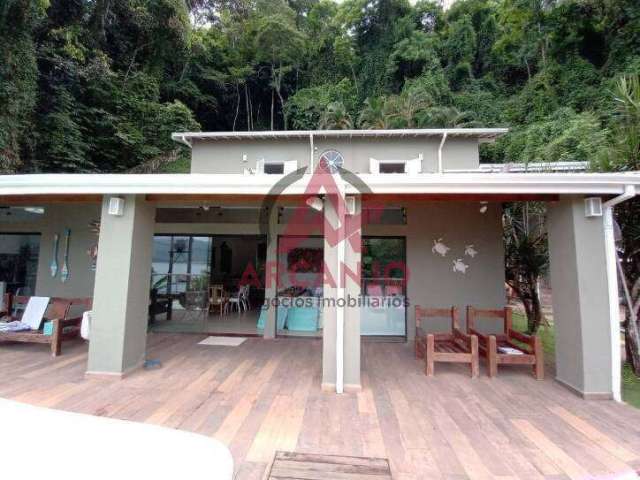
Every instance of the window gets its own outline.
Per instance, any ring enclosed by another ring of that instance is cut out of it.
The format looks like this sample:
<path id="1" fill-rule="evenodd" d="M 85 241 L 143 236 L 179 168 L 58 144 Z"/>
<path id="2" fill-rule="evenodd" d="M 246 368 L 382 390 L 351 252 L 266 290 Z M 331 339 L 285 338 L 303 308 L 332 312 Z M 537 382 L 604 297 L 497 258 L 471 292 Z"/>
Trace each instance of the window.
<path id="1" fill-rule="evenodd" d="M 261 174 L 273 174 L 277 175 L 288 174 L 296 171 L 297 167 L 297 160 L 276 161 L 270 161 L 263 159 L 257 161 L 256 168 L 256 173 Z"/>
<path id="2" fill-rule="evenodd" d="M 0 282 L 3 282 L 6 289 L 9 293 L 20 293 L 26 295 L 34 294 L 36 282 L 40 241 L 40 234 L 2 234 L 0 237 Z"/>
<path id="3" fill-rule="evenodd" d="M 423 156 L 421 152 L 416 158 L 406 160 L 400 159 L 401 160 L 392 159 L 380 160 L 373 158 L 369 158 L 370 166 L 370 173 L 375 174 L 404 174 L 415 175 L 422 172 L 422 166 Z"/>
<path id="4" fill-rule="evenodd" d="M 405 173 L 405 162 L 385 162 L 380 164 L 379 169 L 379 173 L 389 174 L 390 173 Z"/>
<path id="5" fill-rule="evenodd" d="M 267 174 L 283 174 L 284 172 L 284 164 L 282 163 L 265 163 L 264 168 L 264 173 Z"/>

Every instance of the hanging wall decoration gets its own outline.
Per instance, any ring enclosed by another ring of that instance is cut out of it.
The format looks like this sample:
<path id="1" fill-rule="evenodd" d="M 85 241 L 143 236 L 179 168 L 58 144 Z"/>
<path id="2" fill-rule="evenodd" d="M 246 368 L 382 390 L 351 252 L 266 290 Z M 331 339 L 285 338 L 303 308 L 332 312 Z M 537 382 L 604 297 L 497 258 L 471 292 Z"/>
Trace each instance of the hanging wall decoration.
<path id="1" fill-rule="evenodd" d="M 465 255 L 466 255 L 472 258 L 476 258 L 475 257 L 478 253 L 479 252 L 475 249 L 473 244 L 471 244 L 465 246 Z"/>
<path id="2" fill-rule="evenodd" d="M 443 243 L 442 238 L 433 241 L 434 244 L 432 248 L 432 253 L 434 254 L 438 254 L 443 257 L 445 257 L 450 249 L 447 245 Z"/>
<path id="3" fill-rule="evenodd" d="M 453 272 L 458 272 L 466 275 L 466 271 L 469 267 L 469 265 L 465 264 L 462 259 L 457 259 L 453 261 Z"/>
<path id="4" fill-rule="evenodd" d="M 65 246 L 63 262 L 61 273 L 61 280 L 63 283 L 67 281 L 70 275 L 69 266 L 69 246 L 71 230 L 67 228 L 65 231 Z"/>
<path id="5" fill-rule="evenodd" d="M 96 271 L 97 265 L 98 247 L 98 243 L 94 243 L 87 251 L 90 261 L 90 271 Z M 101 224 L 99 220 L 91 220 L 89 224 L 90 231 L 99 237 L 100 229 Z"/>
<path id="6" fill-rule="evenodd" d="M 53 246 L 52 259 L 50 265 L 50 271 L 51 277 L 56 277 L 58 270 L 58 263 L 57 259 L 58 255 L 59 239 L 59 235 L 56 233 L 53 238 Z"/>

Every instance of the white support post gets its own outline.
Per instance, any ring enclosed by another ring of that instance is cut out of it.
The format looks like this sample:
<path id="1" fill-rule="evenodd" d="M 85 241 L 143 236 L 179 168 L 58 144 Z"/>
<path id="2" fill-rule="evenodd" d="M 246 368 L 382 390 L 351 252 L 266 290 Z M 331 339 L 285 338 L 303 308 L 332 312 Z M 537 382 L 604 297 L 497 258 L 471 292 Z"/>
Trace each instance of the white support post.
<path id="1" fill-rule="evenodd" d="M 617 274 L 616 264 L 618 260 L 616 250 L 614 233 L 613 214 L 613 207 L 605 207 L 604 212 L 605 250 L 609 301 L 609 316 L 611 351 L 611 376 L 612 384 L 611 388 L 613 400 L 620 402 L 622 400 L 621 389 L 620 315 Z"/>

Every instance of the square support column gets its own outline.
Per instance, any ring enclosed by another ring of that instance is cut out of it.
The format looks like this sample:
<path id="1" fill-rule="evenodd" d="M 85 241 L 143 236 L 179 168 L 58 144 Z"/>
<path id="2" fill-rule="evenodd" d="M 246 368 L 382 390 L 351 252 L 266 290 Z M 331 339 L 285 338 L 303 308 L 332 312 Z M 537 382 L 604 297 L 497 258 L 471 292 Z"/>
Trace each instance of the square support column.
<path id="1" fill-rule="evenodd" d="M 549 233 L 550 267 L 556 343 L 556 379 L 585 398 L 615 398 L 620 389 L 619 319 L 611 317 L 609 296 L 605 233 L 603 217 L 585 217 L 584 199 L 580 197 L 564 197 L 558 203 L 549 205 Z"/>
<path id="2" fill-rule="evenodd" d="M 354 215 L 347 215 L 335 208 L 336 200 L 331 201 L 328 196 L 324 203 L 325 227 L 324 250 L 324 298 L 328 300 L 323 304 L 323 370 L 322 389 L 328 391 L 335 391 L 337 384 L 342 383 L 345 392 L 359 391 L 361 387 L 360 374 L 360 306 L 358 302 L 361 291 L 360 275 L 361 245 L 361 198 L 356 198 L 356 211 Z M 326 233 L 328 228 L 335 228 L 339 225 L 345 225 L 345 238 L 339 235 L 337 239 Z M 341 345 L 338 344 L 339 331 L 338 327 L 339 309 L 342 309 L 343 324 Z M 340 358 L 343 363 L 339 366 Z M 330 300 L 335 298 L 335 303 Z"/>
<path id="3" fill-rule="evenodd" d="M 276 321 L 277 307 L 275 303 L 277 295 L 277 285 L 278 281 L 277 277 L 278 255 L 278 208 L 275 204 L 270 213 L 269 211 L 269 229 L 268 242 L 266 251 L 265 288 L 265 301 L 271 302 L 266 311 L 266 316 L 263 335 L 264 339 L 272 339 L 276 337 Z"/>
<path id="4" fill-rule="evenodd" d="M 144 196 L 126 195 L 124 199 L 124 211 L 122 216 L 108 215 L 109 195 L 103 198 L 93 303 L 93 314 L 91 327 L 88 366 L 87 374 L 101 374 L 121 377 L 141 366 L 145 359 L 150 283 L 155 217 L 155 206 L 146 202 Z"/>

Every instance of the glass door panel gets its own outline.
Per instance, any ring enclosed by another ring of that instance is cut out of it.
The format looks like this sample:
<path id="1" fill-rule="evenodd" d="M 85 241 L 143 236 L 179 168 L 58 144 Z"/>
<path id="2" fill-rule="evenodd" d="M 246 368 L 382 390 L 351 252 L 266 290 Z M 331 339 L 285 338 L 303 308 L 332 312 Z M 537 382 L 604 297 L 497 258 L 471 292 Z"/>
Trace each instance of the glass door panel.
<path id="1" fill-rule="evenodd" d="M 362 294 L 365 301 L 361 313 L 361 335 L 376 336 L 406 336 L 406 252 L 405 239 L 400 237 L 363 237 L 362 254 Z"/>

